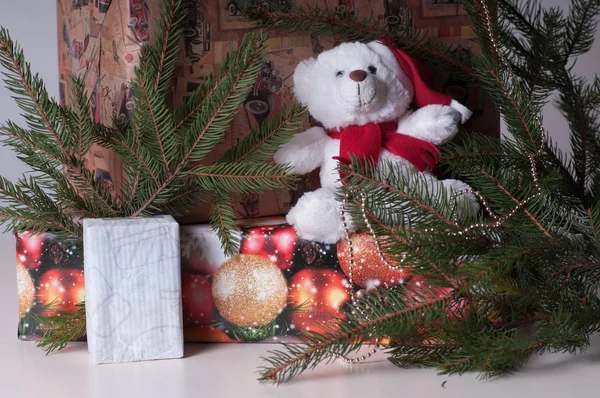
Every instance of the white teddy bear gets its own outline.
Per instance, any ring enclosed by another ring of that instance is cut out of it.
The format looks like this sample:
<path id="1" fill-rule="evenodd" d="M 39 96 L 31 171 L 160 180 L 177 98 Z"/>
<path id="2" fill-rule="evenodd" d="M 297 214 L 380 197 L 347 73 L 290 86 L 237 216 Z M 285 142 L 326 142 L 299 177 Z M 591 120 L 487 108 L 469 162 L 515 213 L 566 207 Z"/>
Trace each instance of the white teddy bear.
<path id="1" fill-rule="evenodd" d="M 279 149 L 273 158 L 278 165 L 290 165 L 293 173 L 304 174 L 320 168 L 321 188 L 303 195 L 287 215 L 287 220 L 302 238 L 332 244 L 345 237 L 340 217 L 340 204 L 335 198 L 336 189 L 342 186 L 337 168 L 339 161 L 348 161 L 351 155 L 378 160 L 378 165 L 387 160 L 403 165 L 406 175 L 420 171 L 430 193 L 444 186 L 449 196 L 455 191 L 471 188 L 460 180 L 438 180 L 429 172 L 437 161 L 437 146 L 455 137 L 458 121 L 464 122 L 472 115 L 469 110 L 449 97 L 433 91 L 424 84 L 411 57 L 386 42 L 375 41 L 368 43 L 344 43 L 298 65 L 293 76 L 295 96 L 324 127 L 314 127 L 296 135 Z M 465 201 L 476 212 L 479 208 L 476 198 L 470 194 L 459 196 L 459 200 Z M 419 109 L 413 112 L 409 108 L 413 100 Z"/>

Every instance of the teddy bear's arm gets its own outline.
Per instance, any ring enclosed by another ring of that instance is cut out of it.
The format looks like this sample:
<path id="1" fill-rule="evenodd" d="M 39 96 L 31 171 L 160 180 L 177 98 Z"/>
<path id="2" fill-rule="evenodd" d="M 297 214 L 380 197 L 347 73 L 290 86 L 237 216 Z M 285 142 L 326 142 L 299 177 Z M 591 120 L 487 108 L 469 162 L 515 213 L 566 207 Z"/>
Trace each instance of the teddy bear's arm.
<path id="1" fill-rule="evenodd" d="M 292 167 L 292 172 L 298 174 L 306 174 L 316 169 L 322 165 L 324 157 L 324 151 L 326 142 L 331 139 L 327 135 L 326 131 L 321 127 L 313 127 L 301 133 L 295 134 L 291 140 L 285 144 L 281 146 L 274 156 L 275 163 L 279 165 L 288 165 Z"/>
<path id="2" fill-rule="evenodd" d="M 398 132 L 428 141 L 435 145 L 439 145 L 448 141 L 454 137 L 458 131 L 458 124 L 461 118 L 460 113 L 448 106 L 438 105 L 428 105 L 417 110 L 411 114 L 407 114 L 400 119 L 398 125 Z"/>

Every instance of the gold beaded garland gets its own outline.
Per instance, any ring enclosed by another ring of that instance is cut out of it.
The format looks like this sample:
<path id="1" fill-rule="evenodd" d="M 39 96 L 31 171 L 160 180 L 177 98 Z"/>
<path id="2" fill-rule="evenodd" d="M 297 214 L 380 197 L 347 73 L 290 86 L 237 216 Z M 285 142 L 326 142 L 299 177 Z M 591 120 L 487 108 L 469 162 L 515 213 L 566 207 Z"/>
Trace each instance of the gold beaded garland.
<path id="1" fill-rule="evenodd" d="M 286 281 L 280 269 L 269 260 L 256 255 L 239 255 L 224 263 L 214 276 L 212 283 L 212 291 L 215 304 L 220 313 L 226 320 L 239 326 L 250 327 L 260 326 L 269 323 L 279 315 L 287 303 L 288 290 Z"/>
<path id="2" fill-rule="evenodd" d="M 520 210 L 525 208 L 528 203 L 542 194 L 542 189 L 539 183 L 536 161 L 543 155 L 547 140 L 540 116 L 537 115 L 536 120 L 541 134 L 540 147 L 535 153 L 528 155 L 534 188 L 533 195 L 521 201 L 515 199 L 516 205 L 513 209 L 503 216 L 496 215 L 490 207 L 487 201 L 478 191 L 470 189 L 454 192 L 452 196 L 451 218 L 455 226 L 459 228 L 457 208 L 457 198 L 462 195 L 472 194 L 478 198 L 492 218 L 494 223 L 475 223 L 465 228 L 460 229 L 456 232 L 448 232 L 452 236 L 464 236 L 474 229 L 479 228 L 491 229 L 500 227 Z M 352 288 L 355 263 L 355 256 L 345 215 L 347 202 L 351 196 L 347 193 L 343 201 L 340 216 L 343 225 L 348 248 L 349 274 L 352 304 L 356 307 L 357 297 Z M 486 28 L 490 42 L 503 65 L 507 71 L 510 79 L 514 80 L 512 68 L 499 49 L 494 36 L 490 14 L 485 1 L 478 1 L 483 9 L 485 16 Z M 379 246 L 376 235 L 368 220 L 365 209 L 365 192 L 359 192 L 361 199 L 361 209 L 363 218 L 368 229 L 376 243 L 380 258 L 387 264 L 390 269 L 395 268 L 387 262 Z M 369 357 L 377 351 L 380 341 L 376 338 L 374 347 L 367 354 L 357 358 L 349 358 L 341 355 L 337 356 L 347 363 L 352 364 L 357 363 Z M 360 312 L 368 320 L 366 313 Z"/>
<path id="3" fill-rule="evenodd" d="M 411 277 L 410 268 L 406 266 L 402 267 L 392 261 L 388 261 L 382 253 L 375 239 L 370 234 L 363 232 L 358 232 L 351 235 L 349 240 L 343 240 L 337 243 L 337 252 L 338 260 L 343 271 L 349 276 L 351 266 L 349 252 L 350 247 L 352 247 L 353 253 L 353 259 L 355 264 L 352 268 L 352 279 L 355 284 L 363 288 L 375 288 L 381 286 L 388 288 L 405 282 Z M 352 246 L 349 245 L 351 240 Z"/>
<path id="4" fill-rule="evenodd" d="M 347 275 L 349 279 L 349 285 L 348 289 L 350 293 L 351 302 L 354 307 L 368 322 L 369 318 L 366 312 L 357 306 L 358 298 L 354 288 L 355 251 L 351 237 L 348 224 L 346 220 L 346 211 L 347 203 L 350 197 L 349 193 L 345 194 L 340 212 L 340 217 L 343 227 L 346 239 L 348 259 L 348 270 Z M 396 269 L 396 267 L 390 264 L 384 256 L 382 252 L 376 235 L 368 219 L 366 212 L 366 196 L 364 192 L 360 192 L 361 198 L 361 210 L 363 218 L 372 236 L 380 258 L 389 269 Z M 370 357 L 378 351 L 380 343 L 379 337 L 375 337 L 374 346 L 365 354 L 360 357 L 352 358 L 339 354 L 337 355 L 340 360 L 348 364 L 356 364 Z M 401 263 L 405 261 L 406 255 L 400 261 Z"/>

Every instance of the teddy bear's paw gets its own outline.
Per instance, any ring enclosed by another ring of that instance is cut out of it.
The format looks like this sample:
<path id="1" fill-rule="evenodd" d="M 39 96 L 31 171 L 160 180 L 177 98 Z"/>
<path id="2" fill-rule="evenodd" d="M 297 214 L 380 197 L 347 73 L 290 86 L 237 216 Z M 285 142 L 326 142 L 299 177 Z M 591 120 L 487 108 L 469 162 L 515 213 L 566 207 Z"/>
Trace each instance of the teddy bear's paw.
<path id="1" fill-rule="evenodd" d="M 434 129 L 436 137 L 440 138 L 444 141 L 451 138 L 455 136 L 458 131 L 458 124 L 460 121 L 460 115 L 457 111 L 450 107 L 446 106 L 434 106 L 436 109 L 436 114 L 433 120 L 435 120 Z"/>
<path id="2" fill-rule="evenodd" d="M 287 165 L 291 167 L 291 172 L 298 174 L 305 174 L 321 166 L 323 158 L 323 150 L 328 139 L 327 135 L 324 129 L 320 127 L 313 127 L 304 132 L 300 133 L 294 135 L 291 140 L 281 146 L 274 156 L 274 161 L 278 166 Z"/>
<path id="3" fill-rule="evenodd" d="M 307 240 L 316 241 L 328 244 L 334 244 L 345 236 L 340 216 L 340 205 L 335 199 L 334 190 L 325 188 L 320 188 L 318 190 L 304 194 L 299 200 L 297 204 L 288 212 L 286 219 L 289 224 L 293 226 L 300 237 Z M 350 225 L 349 215 L 346 215 L 347 221 Z M 349 230 L 353 230 L 352 225 Z"/>
<path id="4" fill-rule="evenodd" d="M 449 200 L 456 200 L 456 211 L 459 218 L 466 216 L 472 216 L 478 213 L 480 209 L 480 205 L 477 197 L 472 193 L 465 193 L 455 196 L 457 192 L 472 190 L 470 186 L 464 182 L 459 180 L 448 179 L 441 182 L 447 190 Z"/>
<path id="5" fill-rule="evenodd" d="M 453 138 L 458 131 L 458 125 L 461 116 L 459 112 L 448 106 L 440 105 L 428 105 L 417 110 L 412 114 L 401 120 L 398 125 L 398 132 L 422 139 L 430 142 L 435 145 L 439 145 Z"/>

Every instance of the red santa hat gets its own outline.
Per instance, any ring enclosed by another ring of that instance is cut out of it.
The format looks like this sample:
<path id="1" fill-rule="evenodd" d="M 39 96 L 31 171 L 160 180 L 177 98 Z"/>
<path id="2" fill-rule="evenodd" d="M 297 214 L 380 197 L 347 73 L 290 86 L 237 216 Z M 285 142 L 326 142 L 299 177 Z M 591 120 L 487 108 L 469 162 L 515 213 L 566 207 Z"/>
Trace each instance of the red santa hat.
<path id="1" fill-rule="evenodd" d="M 378 41 L 386 47 L 377 52 L 383 57 L 385 62 L 390 62 L 393 58 L 397 63 L 399 68 L 412 84 L 414 91 L 414 98 L 415 104 L 419 107 L 435 104 L 446 105 L 451 107 L 460 113 L 461 117 L 461 122 L 464 123 L 469 119 L 472 114 L 470 110 L 451 97 L 431 89 L 423 80 L 419 72 L 415 61 L 407 54 L 396 47 L 391 40 L 386 38 Z M 398 68 L 392 68 L 394 71 Z"/>

